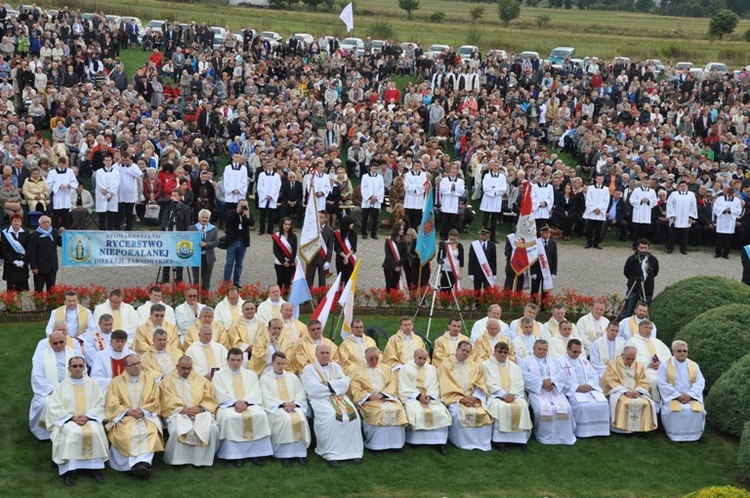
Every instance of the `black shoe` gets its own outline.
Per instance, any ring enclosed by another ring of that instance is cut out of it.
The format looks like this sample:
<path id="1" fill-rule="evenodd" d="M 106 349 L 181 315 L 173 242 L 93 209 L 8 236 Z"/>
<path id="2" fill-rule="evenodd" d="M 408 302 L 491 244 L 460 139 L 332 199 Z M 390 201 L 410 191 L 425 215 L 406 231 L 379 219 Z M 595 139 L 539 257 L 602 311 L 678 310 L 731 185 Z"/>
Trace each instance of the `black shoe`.
<path id="1" fill-rule="evenodd" d="M 361 465 L 362 463 L 362 459 L 360 458 L 355 458 L 351 460 L 354 465 Z"/>
<path id="2" fill-rule="evenodd" d="M 445 445 L 439 445 L 438 448 L 438 452 L 443 456 L 448 456 L 449 454 Z"/>
<path id="3" fill-rule="evenodd" d="M 362 234 L 362 239 L 366 240 L 368 238 L 367 234 Z"/>
<path id="4" fill-rule="evenodd" d="M 375 240 L 378 240 L 379 239 L 377 235 L 376 234 L 372 234 L 374 235 L 371 235 L 371 238 Z"/>
<path id="5" fill-rule="evenodd" d="M 527 444 L 524 444 L 520 446 L 520 450 L 524 452 L 529 452 L 530 450 Z"/>
<path id="6" fill-rule="evenodd" d="M 594 244 L 594 246 L 593 247 L 600 250 L 603 249 L 599 244 Z"/>
<path id="7" fill-rule="evenodd" d="M 724 258 L 722 259 L 729 260 L 729 256 L 727 255 L 725 255 L 721 257 Z"/>
<path id="8" fill-rule="evenodd" d="M 336 460 L 330 460 L 332 461 L 328 461 L 328 465 L 332 468 L 340 468 L 340 462 Z"/>
<path id="9" fill-rule="evenodd" d="M 265 233 L 265 231 L 261 230 L 260 230 L 258 234 L 259 235 L 264 235 Z"/>
<path id="10" fill-rule="evenodd" d="M 244 459 L 237 459 L 232 461 L 232 465 L 236 468 L 243 468 L 245 464 L 245 463 Z"/>
<path id="11" fill-rule="evenodd" d="M 290 459 L 282 459 L 281 461 L 283 467 L 288 468 L 292 466 L 292 460 Z"/>
<path id="12" fill-rule="evenodd" d="M 150 474 L 150 469 L 147 463 L 142 462 L 138 463 L 132 467 L 131 471 L 134 476 L 140 479 L 147 479 Z"/>
<path id="13" fill-rule="evenodd" d="M 253 464 L 254 465 L 259 467 L 264 465 L 263 461 L 259 458 L 255 457 L 257 458 L 252 458 L 251 461 Z"/>
<path id="14" fill-rule="evenodd" d="M 105 482 L 103 476 L 99 470 L 93 470 L 91 474 L 92 478 L 99 484 L 103 484 Z"/>
<path id="15" fill-rule="evenodd" d="M 680 252 L 682 255 L 686 255 L 688 254 L 687 250 L 680 250 Z"/>
<path id="16" fill-rule="evenodd" d="M 587 249 L 592 247 L 592 244 L 588 243 L 587 243 L 584 248 Z"/>
<path id="17" fill-rule="evenodd" d="M 72 472 L 68 472 L 63 476 L 64 482 L 64 484 L 69 487 L 74 487 L 76 484 L 76 473 L 71 471 Z"/>
<path id="18" fill-rule="evenodd" d="M 494 445 L 494 447 L 495 449 L 500 452 L 506 452 L 507 450 L 506 445 L 502 443 L 498 443 Z"/>
<path id="19" fill-rule="evenodd" d="M 714 257 L 714 259 L 720 258 L 722 256 L 719 254 L 715 254 Z"/>
<path id="20" fill-rule="evenodd" d="M 304 457 L 302 457 L 297 459 L 298 463 L 302 466 L 306 466 L 307 464 L 307 459 Z"/>
<path id="21" fill-rule="evenodd" d="M 380 456 L 381 452 L 382 451 L 376 450 L 370 450 L 371 454 L 373 457 L 377 457 Z"/>
<path id="22" fill-rule="evenodd" d="M 672 254 L 673 252 L 673 250 L 671 249 L 667 249 L 666 252 L 666 254 Z"/>

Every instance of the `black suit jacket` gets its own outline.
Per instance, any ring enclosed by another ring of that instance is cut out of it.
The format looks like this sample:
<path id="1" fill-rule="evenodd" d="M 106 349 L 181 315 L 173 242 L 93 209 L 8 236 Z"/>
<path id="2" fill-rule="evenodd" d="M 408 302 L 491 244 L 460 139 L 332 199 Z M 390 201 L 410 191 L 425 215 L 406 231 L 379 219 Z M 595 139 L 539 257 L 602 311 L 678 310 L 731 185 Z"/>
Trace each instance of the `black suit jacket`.
<path id="1" fill-rule="evenodd" d="M 303 195 L 302 184 L 300 181 L 296 181 L 293 189 L 291 183 L 286 177 L 282 182 L 280 193 L 280 200 L 286 205 L 287 202 L 296 201 L 297 203 L 294 209 L 298 209 L 302 207 L 302 199 Z"/>
<path id="2" fill-rule="evenodd" d="M 173 206 L 171 201 L 162 208 L 161 218 L 161 230 L 169 230 L 169 222 L 172 215 L 172 210 L 175 210 L 176 231 L 187 231 L 192 223 L 192 216 L 193 212 L 191 208 L 181 203 Z"/>
<path id="3" fill-rule="evenodd" d="M 215 136 L 218 130 L 219 122 L 218 115 L 216 111 L 207 111 L 203 108 L 198 115 L 198 128 L 200 133 L 208 137 Z M 207 118 L 207 112 L 210 112 L 210 114 Z"/>
<path id="4" fill-rule="evenodd" d="M 480 266 L 474 250 L 474 246 L 471 244 L 469 253 L 468 274 L 474 277 L 475 279 L 480 278 L 485 278 L 484 274 Z M 487 241 L 487 246 L 485 250 L 485 254 L 493 274 L 497 276 L 497 257 L 495 244 L 490 241 Z"/>
<path id="5" fill-rule="evenodd" d="M 28 237 L 27 258 L 30 269 L 34 270 L 38 270 L 40 274 L 45 274 L 57 271 L 58 267 L 58 262 L 57 247 L 62 245 L 62 238 L 57 229 L 52 229 L 52 234 L 54 242 L 47 237 L 42 238 L 40 233 L 36 231 L 31 232 Z"/>

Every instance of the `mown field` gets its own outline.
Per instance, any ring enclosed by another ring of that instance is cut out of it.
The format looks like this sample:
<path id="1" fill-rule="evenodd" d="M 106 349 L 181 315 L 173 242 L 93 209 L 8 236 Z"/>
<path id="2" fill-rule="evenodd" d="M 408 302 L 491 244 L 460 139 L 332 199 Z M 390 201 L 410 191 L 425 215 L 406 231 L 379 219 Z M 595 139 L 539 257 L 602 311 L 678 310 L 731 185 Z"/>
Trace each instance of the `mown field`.
<path id="1" fill-rule="evenodd" d="M 556 46 L 574 46 L 580 56 L 593 55 L 608 58 L 618 55 L 645 58 L 650 57 L 704 63 L 713 60 L 720 60 L 736 67 L 750 63 L 750 58 L 746 54 L 748 45 L 741 36 L 750 26 L 750 21 L 743 19 L 733 34 L 720 41 L 710 41 L 706 35 L 709 19 L 671 17 L 625 12 L 589 11 L 522 7 L 521 17 L 504 28 L 497 14 L 496 5 L 439 0 L 423 0 L 412 21 L 407 21 L 404 11 L 398 8 L 397 0 L 371 0 L 359 3 L 355 9 L 355 28 L 351 36 L 364 37 L 372 32 L 376 23 L 385 22 L 391 25 L 395 40 L 417 42 L 423 45 L 446 43 L 456 46 L 468 43 L 478 45 L 484 50 L 495 48 L 512 51 L 535 50 L 545 56 Z M 292 12 L 246 7 L 230 7 L 212 2 L 198 3 L 178 3 L 155 0 L 113 0 L 109 1 L 85 0 L 72 0 L 64 3 L 84 11 L 104 10 L 108 13 L 139 16 L 145 24 L 151 19 L 176 19 L 184 22 L 197 21 L 236 29 L 249 27 L 259 30 L 274 30 L 286 37 L 295 32 L 308 32 L 317 35 L 323 33 L 346 37 L 345 27 L 338 17 L 339 5 L 332 14 L 322 6 L 317 13 L 309 12 L 299 5 Z M 477 6 L 485 6 L 483 18 L 475 25 L 470 24 L 469 10 Z M 552 18 L 544 29 L 537 28 L 537 17 L 546 14 Z M 430 22 L 429 17 L 434 12 L 444 12 L 446 21 L 440 23 Z M 60 6 L 58 2 L 41 1 L 42 6 Z"/>
<path id="2" fill-rule="evenodd" d="M 170 467 L 163 464 L 159 454 L 155 459 L 155 473 L 150 481 L 143 482 L 110 470 L 105 471 L 106 484 L 99 485 L 82 474 L 73 490 L 66 488 L 51 465 L 51 444 L 37 441 L 28 430 L 30 359 L 37 341 L 43 336 L 44 323 L 0 325 L 0 334 L 5 345 L 0 352 L 0 371 L 4 380 L 0 430 L 0 497 L 93 496 L 211 496 L 247 494 L 270 497 L 285 496 L 432 497 L 438 496 L 599 497 L 677 497 L 708 485 L 740 485 L 736 468 L 737 442 L 709 430 L 699 443 L 683 444 L 671 443 L 661 431 L 631 438 L 620 436 L 579 440 L 574 447 L 541 446 L 532 440 L 529 452 L 471 452 L 450 448 L 450 457 L 441 457 L 435 450 L 425 447 L 405 449 L 403 454 L 386 454 L 375 458 L 366 453 L 363 466 L 344 465 L 338 470 L 331 469 L 310 451 L 309 466 L 286 469 L 271 459 L 262 467 L 247 466 L 239 470 L 219 460 L 210 468 Z M 363 317 L 367 326 L 381 326 L 391 334 L 397 327 L 397 319 L 391 318 Z M 446 319 L 436 320 L 433 336 L 444 329 Z M 425 330 L 426 320 L 420 317 L 416 322 L 417 329 Z"/>

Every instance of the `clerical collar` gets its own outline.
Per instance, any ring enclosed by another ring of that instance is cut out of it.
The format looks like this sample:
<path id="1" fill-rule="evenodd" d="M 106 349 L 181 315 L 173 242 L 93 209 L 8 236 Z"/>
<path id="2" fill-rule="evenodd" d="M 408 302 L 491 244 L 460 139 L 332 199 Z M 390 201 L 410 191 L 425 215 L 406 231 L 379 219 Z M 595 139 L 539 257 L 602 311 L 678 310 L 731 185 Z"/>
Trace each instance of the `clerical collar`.
<path id="1" fill-rule="evenodd" d="M 237 375 L 235 374 L 239 374 L 241 371 L 242 369 L 241 367 L 237 369 L 230 369 L 231 373 Z"/>
<path id="2" fill-rule="evenodd" d="M 131 383 L 137 383 L 139 379 L 139 376 L 135 376 L 129 375 Z"/>
<path id="3" fill-rule="evenodd" d="M 641 187 L 644 192 L 648 192 L 649 190 L 649 188 L 647 187 Z"/>
<path id="4" fill-rule="evenodd" d="M 417 176 L 421 173 L 414 170 L 413 170 L 411 171 L 412 175 Z"/>
<path id="5" fill-rule="evenodd" d="M 681 195 L 685 195 L 688 193 L 686 192 L 679 191 L 679 194 Z"/>
<path id="6" fill-rule="evenodd" d="M 59 174 L 65 174 L 67 170 L 68 169 L 63 169 L 55 168 L 55 171 Z"/>
<path id="7" fill-rule="evenodd" d="M 546 188 L 547 184 L 545 183 L 540 183 L 539 186 L 541 188 Z"/>
<path id="8" fill-rule="evenodd" d="M 603 188 L 603 185 L 595 185 L 595 188 L 599 189 Z"/>
<path id="9" fill-rule="evenodd" d="M 85 380 L 85 376 L 78 379 L 70 378 L 71 383 L 72 383 L 77 386 L 81 386 L 84 382 Z"/>

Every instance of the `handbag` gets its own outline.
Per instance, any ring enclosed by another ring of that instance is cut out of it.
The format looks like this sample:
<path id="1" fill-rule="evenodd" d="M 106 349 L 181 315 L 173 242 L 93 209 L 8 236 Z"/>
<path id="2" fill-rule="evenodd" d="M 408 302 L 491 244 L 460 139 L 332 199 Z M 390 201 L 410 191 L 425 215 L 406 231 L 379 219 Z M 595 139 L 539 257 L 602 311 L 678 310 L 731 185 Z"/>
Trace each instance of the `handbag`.
<path id="1" fill-rule="evenodd" d="M 222 250 L 226 250 L 227 248 L 227 239 L 226 235 L 221 235 L 218 240 L 218 248 Z"/>
<path id="2" fill-rule="evenodd" d="M 161 206 L 154 202 L 148 202 L 145 207 L 144 218 L 148 220 L 159 221 L 160 217 Z"/>

